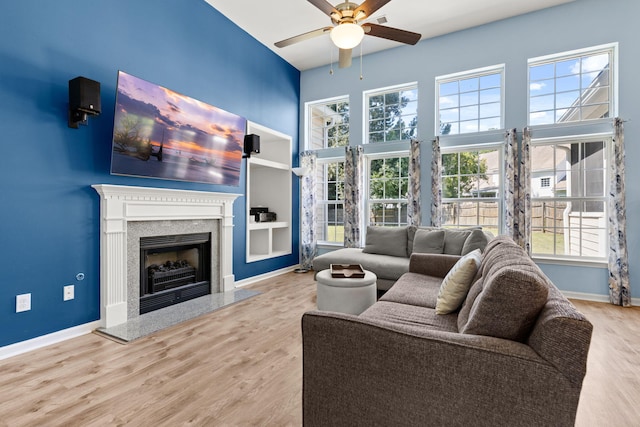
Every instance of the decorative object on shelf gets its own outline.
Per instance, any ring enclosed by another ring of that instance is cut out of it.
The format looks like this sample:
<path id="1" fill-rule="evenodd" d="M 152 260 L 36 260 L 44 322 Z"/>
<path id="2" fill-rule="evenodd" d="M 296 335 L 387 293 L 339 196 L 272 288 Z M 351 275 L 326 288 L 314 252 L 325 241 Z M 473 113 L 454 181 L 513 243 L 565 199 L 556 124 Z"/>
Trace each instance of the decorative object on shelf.
<path id="1" fill-rule="evenodd" d="M 299 177 L 302 177 L 306 175 L 310 172 L 310 169 L 307 167 L 294 167 L 291 169 L 294 174 Z"/>
<path id="2" fill-rule="evenodd" d="M 372 23 L 364 20 L 371 18 L 372 14 L 389 2 L 391 0 L 367 0 L 358 5 L 349 1 L 334 6 L 325 0 L 307 0 L 331 18 L 333 26 L 329 26 L 301 34 L 275 43 L 276 47 L 281 48 L 328 33 L 332 41 L 339 50 L 339 68 L 346 68 L 351 65 L 352 49 L 359 45 L 363 39 L 365 34 L 406 44 L 414 45 L 421 39 L 421 34 Z"/>
<path id="3" fill-rule="evenodd" d="M 247 134 L 244 138 L 244 153 L 243 158 L 249 158 L 252 153 L 260 153 L 260 135 L 254 134 Z"/>
<path id="4" fill-rule="evenodd" d="M 87 119 L 89 115 L 94 116 L 98 116 L 101 112 L 100 83 L 84 77 L 78 76 L 68 82 L 69 91 L 68 127 L 78 129 L 80 124 L 87 125 Z"/>

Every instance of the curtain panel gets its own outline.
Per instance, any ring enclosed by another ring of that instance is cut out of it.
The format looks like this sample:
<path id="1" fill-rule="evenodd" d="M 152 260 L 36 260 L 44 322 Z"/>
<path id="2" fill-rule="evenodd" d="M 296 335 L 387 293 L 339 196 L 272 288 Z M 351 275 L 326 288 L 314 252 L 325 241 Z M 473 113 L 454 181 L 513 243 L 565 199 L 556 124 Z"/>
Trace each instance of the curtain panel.
<path id="1" fill-rule="evenodd" d="M 310 171 L 301 178 L 301 196 L 300 241 L 300 260 L 301 268 L 306 269 L 311 269 L 313 260 L 317 251 L 317 239 L 315 231 L 315 222 L 316 200 L 317 153 L 314 151 L 306 151 L 300 154 L 300 166 Z"/>
<path id="2" fill-rule="evenodd" d="M 441 227 L 442 223 L 441 203 L 442 197 L 442 188 L 441 184 L 442 168 L 442 161 L 440 147 L 440 138 L 436 137 L 432 145 L 432 156 L 431 179 L 431 191 L 432 195 L 431 200 L 431 226 L 436 227 Z"/>
<path id="3" fill-rule="evenodd" d="M 361 190 L 364 184 L 363 179 L 363 164 L 364 158 L 362 146 L 346 146 L 345 151 L 344 178 L 344 236 L 344 246 L 348 248 L 361 247 Z"/>
<path id="4" fill-rule="evenodd" d="M 520 233 L 520 208 L 521 204 L 519 200 L 520 195 L 519 184 L 519 166 L 520 168 L 518 149 L 517 133 L 516 129 L 509 129 L 505 134 L 504 157 L 505 188 L 504 201 L 505 205 L 504 214 L 504 219 L 506 234 L 510 236 L 515 242 L 521 246 L 523 245 L 523 240 Z"/>
<path id="5" fill-rule="evenodd" d="M 608 204 L 609 238 L 609 257 L 608 261 L 609 279 L 609 296 L 611 304 L 626 306 L 631 306 L 631 296 L 629 279 L 626 237 L 626 212 L 625 189 L 625 167 L 624 163 L 625 157 L 623 121 L 617 117 L 614 121 L 614 131 L 613 146 L 611 152 L 613 157 L 610 163 L 610 178 Z"/>
<path id="6" fill-rule="evenodd" d="M 421 220 L 420 197 L 421 181 L 421 170 L 420 161 L 421 157 L 420 152 L 420 142 L 417 140 L 411 140 L 410 146 L 409 173 L 408 203 L 407 216 L 408 225 L 421 226 Z"/>
<path id="7" fill-rule="evenodd" d="M 526 126 L 523 131 L 520 155 L 520 165 L 517 183 L 518 185 L 518 199 L 517 203 L 518 209 L 517 223 L 518 235 L 520 239 L 520 245 L 531 255 L 531 162 L 530 158 L 531 140 L 531 129 Z"/>

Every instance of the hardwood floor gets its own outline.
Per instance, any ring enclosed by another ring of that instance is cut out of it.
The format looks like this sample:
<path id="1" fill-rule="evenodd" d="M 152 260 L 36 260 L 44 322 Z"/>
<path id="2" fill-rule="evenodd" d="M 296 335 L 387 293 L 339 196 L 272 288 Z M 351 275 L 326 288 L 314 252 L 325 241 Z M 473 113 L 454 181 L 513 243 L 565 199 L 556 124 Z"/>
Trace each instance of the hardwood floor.
<path id="1" fill-rule="evenodd" d="M 92 333 L 0 362 L 0 426 L 101 426 L 124 425 L 147 426 L 301 426 L 301 350 L 300 317 L 303 312 L 315 308 L 315 285 L 311 274 L 290 273 L 246 287 L 260 290 L 263 294 L 125 345 L 119 344 Z M 638 426 L 640 412 L 640 308 L 623 309 L 606 304 L 574 301 L 576 305 L 595 325 L 589 360 L 577 421 L 578 426 Z M 618 325 L 623 318 L 626 325 Z"/>

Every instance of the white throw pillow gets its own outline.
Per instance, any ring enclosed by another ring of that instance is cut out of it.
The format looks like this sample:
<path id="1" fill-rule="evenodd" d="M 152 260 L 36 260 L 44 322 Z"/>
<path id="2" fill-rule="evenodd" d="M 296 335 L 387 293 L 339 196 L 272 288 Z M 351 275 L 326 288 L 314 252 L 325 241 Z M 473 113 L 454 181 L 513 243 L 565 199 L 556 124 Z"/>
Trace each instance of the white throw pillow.
<path id="1" fill-rule="evenodd" d="M 468 293 L 481 262 L 481 251 L 477 249 L 460 258 L 443 280 L 438 295 L 435 309 L 437 314 L 448 314 L 457 310 L 462 304 Z"/>

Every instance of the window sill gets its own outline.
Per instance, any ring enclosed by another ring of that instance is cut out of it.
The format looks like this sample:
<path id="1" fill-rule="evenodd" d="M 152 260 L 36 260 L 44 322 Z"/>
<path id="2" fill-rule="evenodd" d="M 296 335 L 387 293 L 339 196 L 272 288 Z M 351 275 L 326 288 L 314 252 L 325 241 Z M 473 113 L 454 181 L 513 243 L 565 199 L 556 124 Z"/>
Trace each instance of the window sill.
<path id="1" fill-rule="evenodd" d="M 608 268 L 608 262 L 604 260 L 597 259 L 593 260 L 583 260 L 566 258 L 538 256 L 532 255 L 532 259 L 537 263 L 544 264 L 558 265 L 571 266 L 588 267 L 597 268 Z"/>

